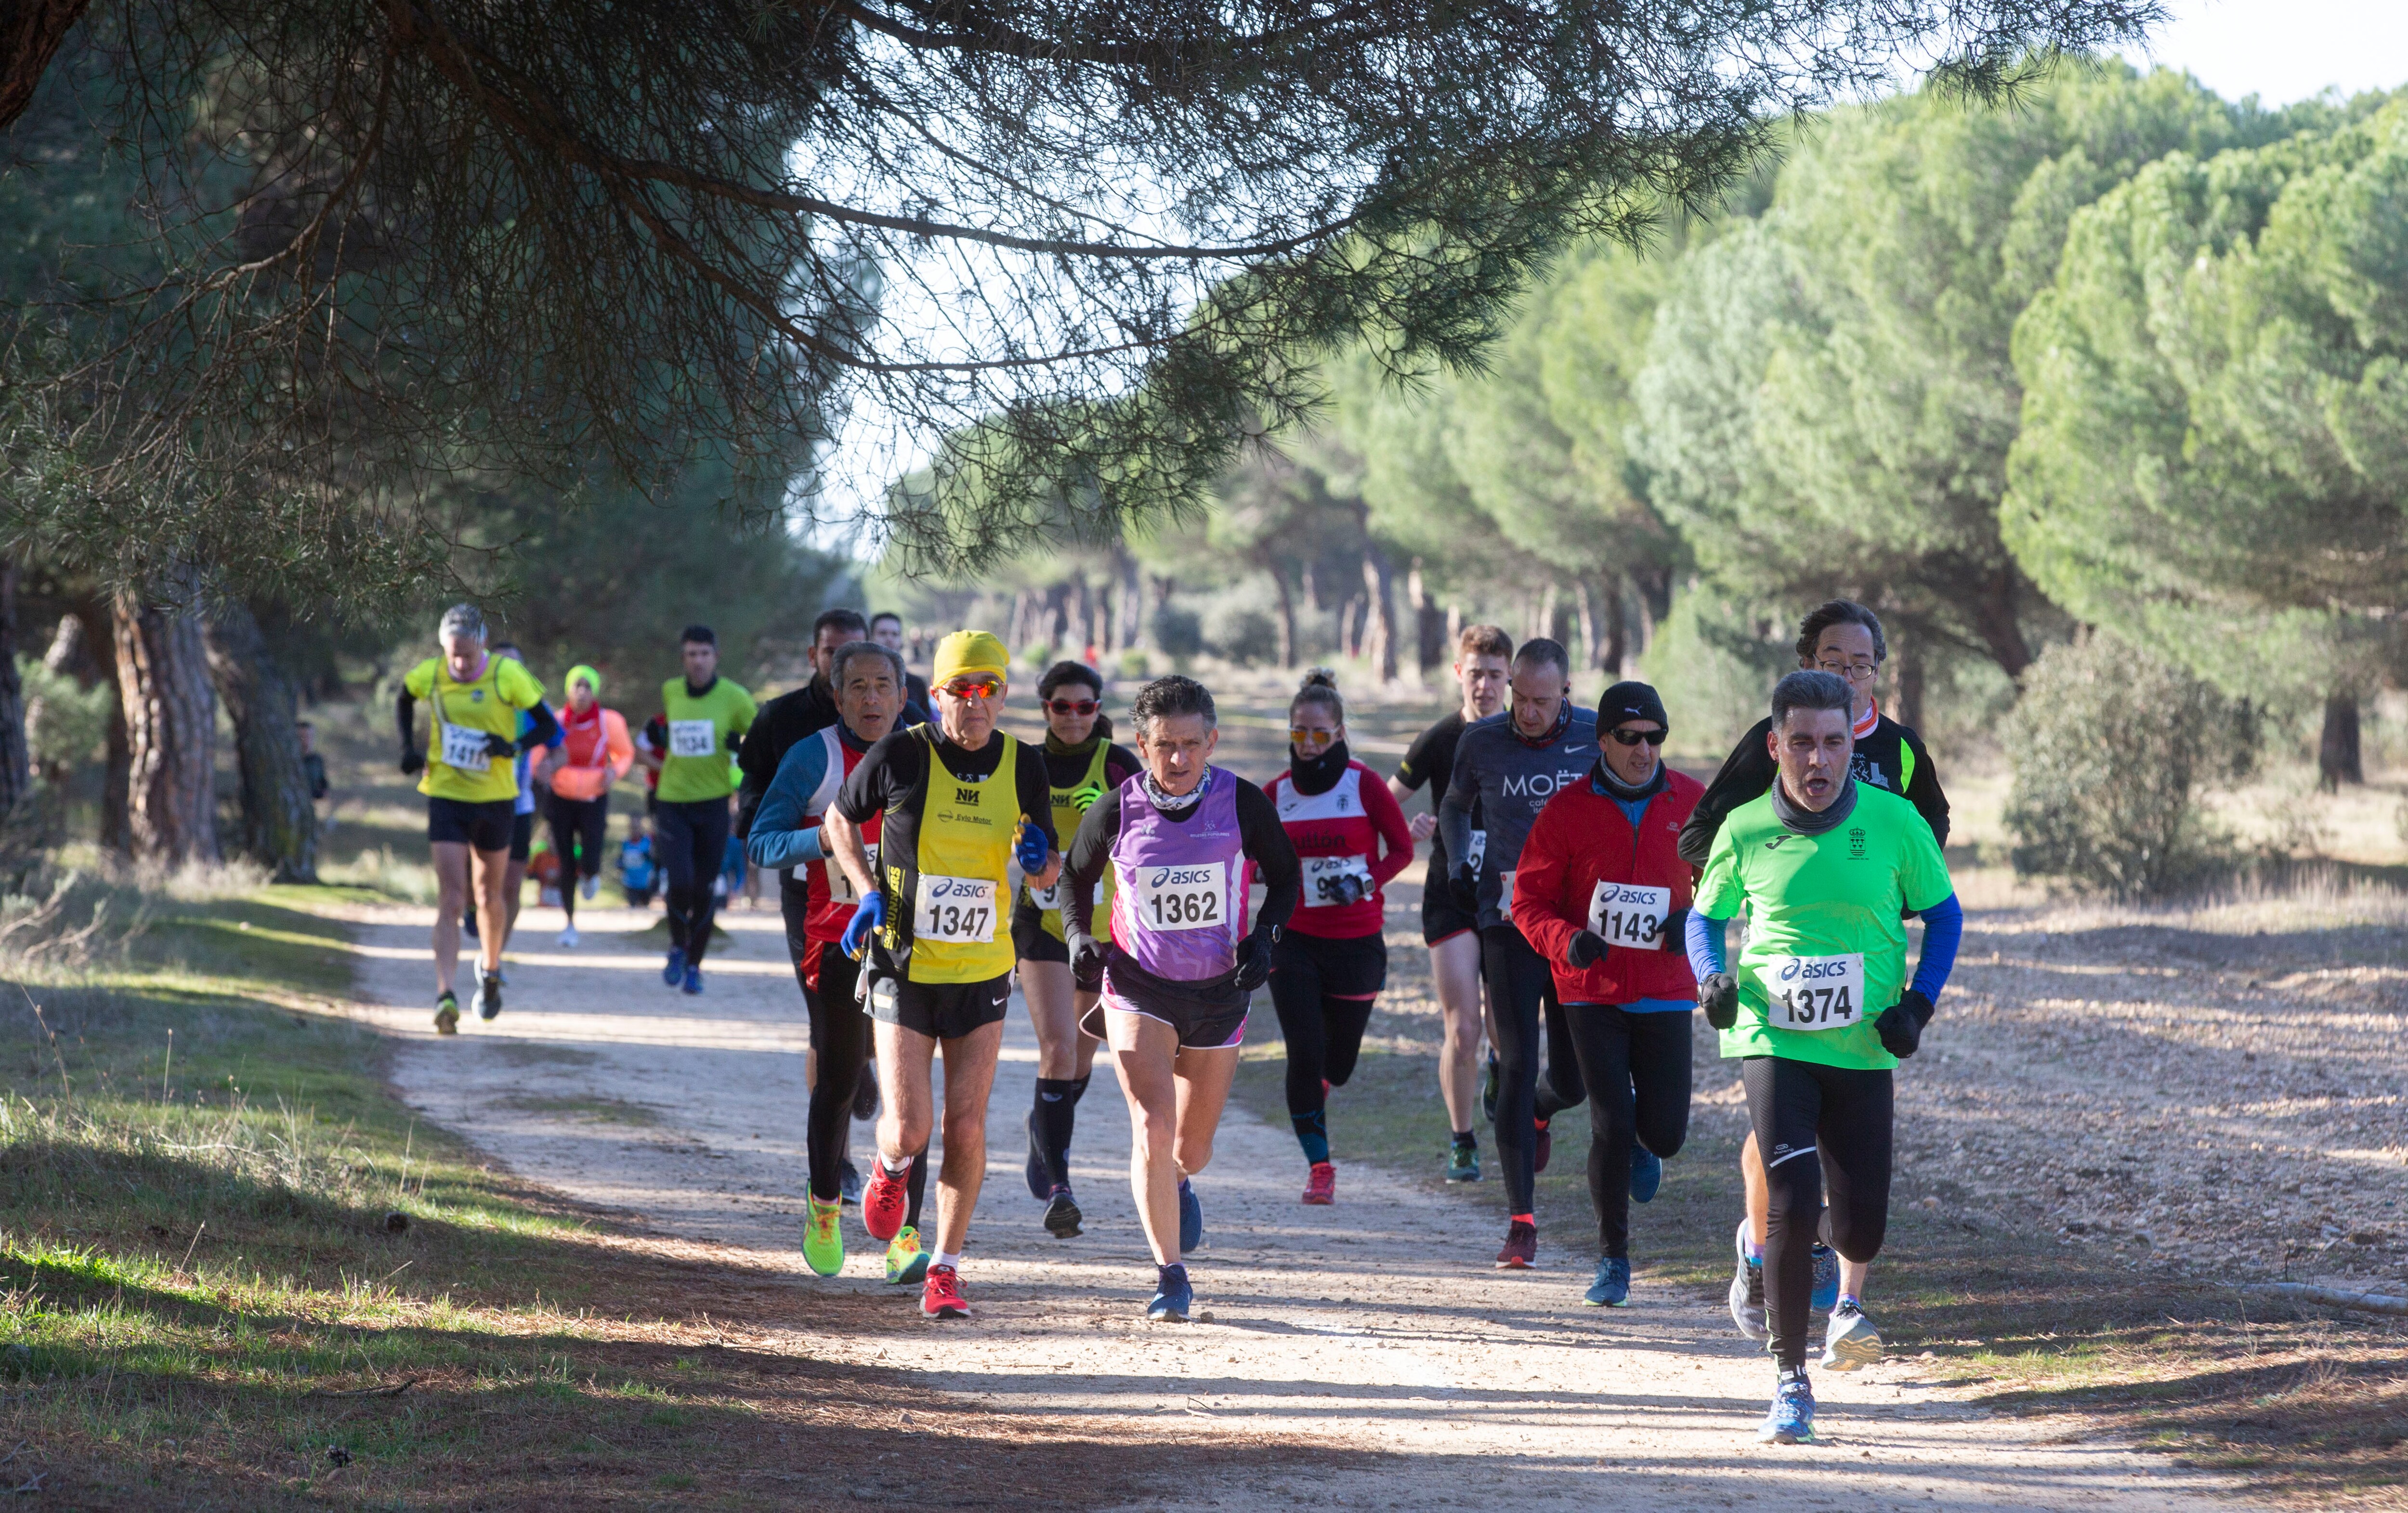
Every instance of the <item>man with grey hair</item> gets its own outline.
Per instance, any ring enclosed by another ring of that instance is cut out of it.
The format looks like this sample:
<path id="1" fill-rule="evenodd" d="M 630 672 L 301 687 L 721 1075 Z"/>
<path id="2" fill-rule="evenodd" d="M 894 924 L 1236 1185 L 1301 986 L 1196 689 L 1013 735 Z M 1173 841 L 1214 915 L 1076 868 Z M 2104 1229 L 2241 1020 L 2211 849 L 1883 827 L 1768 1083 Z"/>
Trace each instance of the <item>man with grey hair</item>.
<path id="1" fill-rule="evenodd" d="M 1767 793 L 1729 812 L 1697 889 L 1685 933 L 1701 1012 L 1721 1036 L 1721 1056 L 1739 1060 L 1754 1133 L 1767 1166 L 1770 1192 L 1762 1236 L 1768 1320 L 1779 1377 L 1760 1438 L 1773 1443 L 1812 1443 L 1815 1405 L 1805 1369 L 1817 1232 L 1858 1269 L 1872 1262 L 1885 1238 L 1892 1163 L 1893 1068 L 1915 1052 L 1951 969 L 1963 919 L 1933 830 L 1908 799 L 1852 775 L 1851 692 L 1846 678 L 1818 670 L 1787 674 L 1774 689 L 1768 738 L 1778 778 Z M 1882 1345 L 1860 1299 L 1843 1290 L 1828 1318 L 1824 1363 L 1846 1370 L 1879 1360 Z M 1745 909 L 1751 923 L 1739 962 L 1727 963 L 1723 926 Z M 1927 928 L 1913 979 L 1906 975 L 1906 918 L 1919 913 Z"/>
<path id="2" fill-rule="evenodd" d="M 446 610 L 437 627 L 441 655 L 426 659 L 407 673 L 395 707 L 402 772 L 421 775 L 418 789 L 428 798 L 430 853 L 439 887 L 432 945 L 438 988 L 435 1021 L 439 1035 L 456 1034 L 459 1017 L 454 986 L 462 915 L 472 881 L 487 921 L 508 918 L 507 884 L 519 781 L 515 764 L 526 749 L 560 739 L 557 723 L 544 704 L 542 688 L 521 662 L 488 653 L 485 620 L 476 607 L 463 603 Z M 480 1017 L 490 1021 L 502 1010 L 500 966 L 503 932 L 489 930 L 480 942 Z M 414 726 L 415 707 L 422 699 L 434 706 L 425 745 L 421 746 Z"/>

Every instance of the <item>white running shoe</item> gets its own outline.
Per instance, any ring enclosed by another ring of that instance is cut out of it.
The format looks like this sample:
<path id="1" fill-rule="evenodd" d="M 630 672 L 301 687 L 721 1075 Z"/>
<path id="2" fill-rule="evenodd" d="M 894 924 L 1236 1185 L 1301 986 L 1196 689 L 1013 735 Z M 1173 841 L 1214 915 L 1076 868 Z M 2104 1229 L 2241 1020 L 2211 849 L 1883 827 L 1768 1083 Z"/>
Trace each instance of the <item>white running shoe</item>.
<path id="1" fill-rule="evenodd" d="M 580 943 L 579 931 L 571 924 L 562 932 L 558 938 L 558 945 L 563 948 L 575 949 Z"/>
<path id="2" fill-rule="evenodd" d="M 1826 1349 L 1820 1363 L 1826 1369 L 1843 1372 L 1858 1370 L 1881 1362 L 1884 1345 L 1873 1323 L 1854 1300 L 1842 1299 L 1828 1316 Z"/>
<path id="3" fill-rule="evenodd" d="M 597 897 L 598 886 L 598 876 L 584 878 L 580 887 L 580 895 L 584 900 L 591 901 Z"/>
<path id="4" fill-rule="evenodd" d="M 1743 1217 L 1735 1235 L 1736 1266 L 1728 1295 L 1729 1309 L 1734 1324 L 1745 1337 L 1755 1342 L 1769 1339 L 1763 1263 L 1748 1260 L 1749 1223 Z"/>

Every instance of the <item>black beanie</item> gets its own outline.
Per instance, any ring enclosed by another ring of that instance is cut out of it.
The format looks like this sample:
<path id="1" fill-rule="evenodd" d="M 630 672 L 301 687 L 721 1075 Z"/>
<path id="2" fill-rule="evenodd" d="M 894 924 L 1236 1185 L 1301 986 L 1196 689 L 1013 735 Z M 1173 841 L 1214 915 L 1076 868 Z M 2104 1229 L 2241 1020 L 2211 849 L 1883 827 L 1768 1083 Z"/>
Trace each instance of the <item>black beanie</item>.
<path id="1" fill-rule="evenodd" d="M 1597 725 L 1601 735 L 1627 721 L 1640 720 L 1652 721 L 1669 730 L 1670 722 L 1664 707 L 1656 690 L 1646 683 L 1632 680 L 1620 682 L 1607 689 L 1600 697 L 1598 707 Z"/>

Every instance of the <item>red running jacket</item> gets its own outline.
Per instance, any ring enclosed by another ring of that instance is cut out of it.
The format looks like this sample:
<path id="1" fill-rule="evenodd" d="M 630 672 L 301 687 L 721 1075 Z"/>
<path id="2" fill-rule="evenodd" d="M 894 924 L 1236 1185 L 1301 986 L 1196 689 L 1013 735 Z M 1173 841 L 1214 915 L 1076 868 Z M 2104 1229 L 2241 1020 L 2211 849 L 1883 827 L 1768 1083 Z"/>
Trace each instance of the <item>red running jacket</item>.
<path id="1" fill-rule="evenodd" d="M 1660 929 L 1664 913 L 1688 907 L 1693 895 L 1692 871 L 1676 851 L 1680 830 L 1704 792 L 1702 784 L 1676 771 L 1667 771 L 1668 787 L 1651 799 L 1635 831 L 1622 807 L 1585 778 L 1560 789 L 1538 815 L 1517 862 L 1513 878 L 1512 920 L 1526 940 L 1550 963 L 1560 1002 L 1620 1005 L 1645 998 L 1693 999 L 1697 988 L 1682 938 Z M 1565 950 L 1574 933 L 1594 928 L 1610 942 L 1606 957 L 1584 971 L 1575 971 L 1565 963 Z"/>

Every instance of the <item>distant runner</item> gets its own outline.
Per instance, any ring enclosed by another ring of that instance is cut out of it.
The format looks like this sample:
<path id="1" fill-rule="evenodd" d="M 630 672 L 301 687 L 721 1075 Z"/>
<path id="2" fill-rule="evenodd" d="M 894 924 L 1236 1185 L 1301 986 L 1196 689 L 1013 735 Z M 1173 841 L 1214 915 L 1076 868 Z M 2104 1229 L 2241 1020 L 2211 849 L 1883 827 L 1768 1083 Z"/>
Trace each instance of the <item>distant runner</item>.
<path id="1" fill-rule="evenodd" d="M 523 752 L 557 736 L 558 726 L 543 704 L 542 688 L 522 664 L 487 653 L 485 620 L 475 607 L 461 603 L 445 611 L 437 633 L 443 655 L 421 662 L 406 675 L 395 710 L 404 774 L 422 774 L 417 788 L 428 798 L 428 839 L 439 892 L 432 942 L 438 988 L 435 1021 L 438 1034 L 456 1035 L 459 1017 L 454 986 L 462 915 L 472 878 L 489 920 L 508 919 L 504 895 L 517 786 L 512 764 Z M 479 1016 L 490 1021 L 502 1010 L 500 931 L 480 943 Z M 415 706 L 422 699 L 434 705 L 426 743 L 421 747 L 414 726 Z M 523 710 L 534 716 L 533 729 L 519 735 Z"/>
<path id="2" fill-rule="evenodd" d="M 1042 1222 L 1056 1238 L 1079 1235 L 1084 1217 L 1070 1188 L 1068 1162 L 1077 1107 L 1087 1089 L 1098 1040 L 1079 1028 L 1080 1018 L 1096 1003 L 1096 992 L 1074 985 L 1060 907 L 1061 881 L 1047 891 L 1023 886 L 1016 896 L 1011 927 L 1020 982 L 1039 1049 L 1034 1104 L 1027 1120 L 1029 1149 L 1025 1176 L 1031 1195 L 1048 1204 Z M 1048 726 L 1043 750 L 1056 835 L 1072 835 L 1089 806 L 1140 770 L 1137 756 L 1111 741 L 1111 723 L 1101 708 L 1101 677 L 1082 663 L 1055 663 L 1039 679 L 1039 692 Z M 1109 876 L 1099 885 L 1108 902 L 1112 885 Z"/>
<path id="3" fill-rule="evenodd" d="M 1261 790 L 1209 762 L 1218 741 L 1214 701 L 1201 683 L 1175 675 L 1145 684 L 1132 703 L 1132 720 L 1145 770 L 1090 806 L 1071 846 L 1063 906 L 1075 978 L 1100 986 L 1101 998 L 1086 1022 L 1101 1021 L 1132 1117 L 1132 1189 L 1157 1268 L 1157 1292 L 1146 1308 L 1150 1320 L 1186 1321 L 1195 1302 L 1182 1257 L 1203 1239 L 1203 1211 L 1189 1179 L 1207 1165 L 1232 1080 L 1254 992 L 1269 978 L 1276 941 L 1300 898 L 1300 868 L 1275 810 Z M 1109 865 L 1115 878 L 1108 935 L 1095 935 L 1095 889 Z M 1266 890 L 1262 914 L 1247 930 L 1246 864 L 1259 871 Z"/>
<path id="4" fill-rule="evenodd" d="M 868 621 L 869 638 L 901 657 L 905 655 L 905 634 L 901 617 L 890 610 L 870 615 Z M 918 721 L 924 722 L 933 719 L 928 685 L 923 678 L 907 671 L 905 675 L 908 703 Z"/>
<path id="5" fill-rule="evenodd" d="M 1769 1322 L 1779 1378 L 1760 1437 L 1771 1443 L 1812 1443 L 1815 1405 L 1805 1367 L 1818 1227 L 1843 1259 L 1863 1266 L 1876 1257 L 1885 1237 L 1892 1167 L 1893 1067 L 1915 1051 L 1952 967 L 1963 921 L 1939 846 L 1928 825 L 1905 799 L 1850 775 L 1853 744 L 1848 681 L 1831 674 L 1803 671 L 1784 676 L 1772 694 L 1770 750 L 1779 764 L 1775 788 L 1727 815 L 1698 886 L 1685 937 L 1703 1012 L 1720 1035 L 1723 1057 L 1740 1060 L 1750 1117 L 1771 1182 L 1764 1242 Z M 1829 1319 L 1826 1355 L 1856 1366 L 1879 1359 L 1880 1341 L 1856 1297 L 1843 1291 Z M 1750 930 L 1735 974 L 1727 964 L 1723 924 L 1745 910 Z M 1921 913 L 1927 926 L 1913 981 L 1905 974 L 1906 913 Z"/>
<path id="6" fill-rule="evenodd" d="M 1044 764 L 996 725 L 1006 693 L 1010 653 L 991 633 L 961 631 L 943 638 L 933 658 L 938 724 L 910 726 L 882 737 L 854 766 L 823 821 L 833 854 L 863 898 L 844 934 L 847 951 L 868 950 L 865 979 L 885 1104 L 878 1124 L 879 1157 L 862 1200 L 863 1224 L 873 1238 L 892 1241 L 906 1221 L 910 1174 L 923 1162 L 936 1126 L 931 1073 L 939 1048 L 946 1059 L 937 1252 L 924 1280 L 922 1310 L 933 1320 L 968 1317 L 957 1272 L 986 1165 L 985 1119 L 1010 990 L 1013 949 L 1003 921 L 1012 862 L 1040 889 L 1052 886 L 1060 869 Z M 880 818 L 879 856 L 872 866 L 863 827 Z"/>
<path id="7" fill-rule="evenodd" d="M 1461 689 L 1461 706 L 1417 736 L 1387 786 L 1400 804 L 1426 784 L 1432 810 L 1411 821 L 1413 839 L 1431 841 L 1423 895 L 1423 932 L 1443 1024 L 1439 1079 L 1453 1135 L 1444 1176 L 1451 1182 L 1481 1179 L 1474 1111 L 1484 1020 L 1479 915 L 1457 901 L 1451 882 L 1453 870 L 1437 818 L 1450 786 L 1455 749 L 1467 725 L 1499 713 L 1507 696 L 1512 644 L 1501 627 L 1469 625 L 1460 632 L 1453 672 Z M 1469 834 L 1474 850 L 1484 848 L 1485 835 L 1475 814 Z"/>
<path id="8" fill-rule="evenodd" d="M 823 610 L 814 621 L 809 657 L 813 675 L 803 686 L 762 703 L 742 742 L 737 762 L 741 773 L 737 834 L 748 834 L 751 819 L 788 750 L 802 738 L 838 721 L 835 692 L 828 679 L 833 653 L 849 643 L 868 638 L 867 621 L 857 610 L 840 607 Z"/>
<path id="9" fill-rule="evenodd" d="M 579 664 L 567 674 L 566 706 L 559 718 L 566 737 L 547 765 L 551 800 L 548 817 L 553 849 L 560 861 L 560 895 L 566 924 L 558 944 L 572 949 L 580 943 L 574 914 L 579 894 L 593 900 L 598 888 L 608 825 L 609 791 L 633 767 L 634 752 L 624 717 L 598 704 L 602 675 L 590 665 Z"/>
<path id="10" fill-rule="evenodd" d="M 1351 1080 L 1369 1019 L 1385 977 L 1384 886 L 1412 860 L 1412 835 L 1398 802 L 1363 764 L 1353 760 L 1346 745 L 1343 706 L 1332 674 L 1314 667 L 1290 703 L 1289 767 L 1264 787 L 1301 864 L 1301 901 L 1275 948 L 1268 986 L 1286 1048 L 1285 1094 L 1292 1123 L 1309 1167 L 1301 1202 L 1324 1206 L 1336 1201 L 1326 1109 L 1328 1092 Z"/>
<path id="11" fill-rule="evenodd" d="M 681 637 L 683 675 L 662 684 L 666 754 L 654 760 L 660 773 L 654 835 L 655 860 L 666 880 L 670 945 L 662 974 L 664 983 L 693 995 L 704 992 L 701 970 L 714 924 L 714 884 L 726 860 L 730 829 L 729 797 L 737 791 L 732 764 L 738 741 L 752 725 L 757 709 L 745 688 L 719 677 L 716 635 L 708 625 L 687 626 Z"/>

